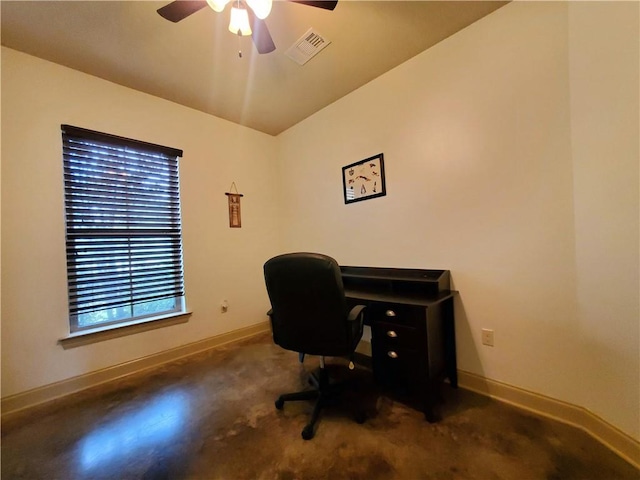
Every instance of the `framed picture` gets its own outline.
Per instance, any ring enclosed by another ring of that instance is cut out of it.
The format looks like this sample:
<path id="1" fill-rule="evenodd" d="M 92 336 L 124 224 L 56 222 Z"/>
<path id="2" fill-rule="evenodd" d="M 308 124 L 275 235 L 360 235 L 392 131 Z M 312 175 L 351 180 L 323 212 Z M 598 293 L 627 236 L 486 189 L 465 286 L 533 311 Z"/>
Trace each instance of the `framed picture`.
<path id="1" fill-rule="evenodd" d="M 345 205 L 346 204 L 387 195 L 386 194 L 383 153 L 376 155 L 346 166 L 342 168 L 343 189 Z"/>

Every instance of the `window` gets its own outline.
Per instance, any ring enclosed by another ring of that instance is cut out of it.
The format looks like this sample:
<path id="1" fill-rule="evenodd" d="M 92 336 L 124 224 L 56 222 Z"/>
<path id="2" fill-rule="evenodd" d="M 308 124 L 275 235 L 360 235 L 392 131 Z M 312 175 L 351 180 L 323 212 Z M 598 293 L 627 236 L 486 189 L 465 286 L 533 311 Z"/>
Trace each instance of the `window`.
<path id="1" fill-rule="evenodd" d="M 183 151 L 70 126 L 62 124 L 66 222 L 66 245 L 70 324 L 71 332 L 75 332 L 183 311 L 184 299 L 178 161 Z"/>

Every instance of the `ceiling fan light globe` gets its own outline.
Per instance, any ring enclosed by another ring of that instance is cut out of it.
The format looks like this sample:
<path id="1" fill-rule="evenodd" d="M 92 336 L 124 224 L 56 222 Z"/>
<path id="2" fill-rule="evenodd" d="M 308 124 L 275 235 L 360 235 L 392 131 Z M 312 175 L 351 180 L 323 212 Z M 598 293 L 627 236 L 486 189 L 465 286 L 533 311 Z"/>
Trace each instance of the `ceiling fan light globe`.
<path id="1" fill-rule="evenodd" d="M 215 11 L 219 13 L 223 11 L 229 0 L 206 0 L 208 5 Z"/>
<path id="2" fill-rule="evenodd" d="M 259 19 L 264 19 L 270 14 L 272 7 L 272 0 L 247 0 L 247 3 L 252 10 Z"/>
<path id="3" fill-rule="evenodd" d="M 229 27 L 229 31 L 235 34 L 243 36 L 248 36 L 252 34 L 252 31 L 250 27 L 248 15 L 246 9 L 242 8 L 232 7 Z"/>

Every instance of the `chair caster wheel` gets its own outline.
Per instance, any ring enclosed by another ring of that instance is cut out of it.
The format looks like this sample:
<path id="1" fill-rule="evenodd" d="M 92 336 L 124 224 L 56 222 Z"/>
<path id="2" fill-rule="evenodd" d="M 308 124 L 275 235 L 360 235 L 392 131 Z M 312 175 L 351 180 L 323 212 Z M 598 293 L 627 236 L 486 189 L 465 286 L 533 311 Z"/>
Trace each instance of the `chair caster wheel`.
<path id="1" fill-rule="evenodd" d="M 314 436 L 314 432 L 313 425 L 306 425 L 302 431 L 302 438 L 305 440 L 309 440 L 313 438 Z"/>
<path id="2" fill-rule="evenodd" d="M 425 418 L 427 422 L 433 424 L 433 423 L 437 423 L 439 419 L 437 415 L 432 411 L 429 410 L 424 412 Z"/>
<path id="3" fill-rule="evenodd" d="M 279 398 L 275 401 L 275 405 L 276 409 L 281 410 L 283 409 L 285 401 L 280 398 Z"/>

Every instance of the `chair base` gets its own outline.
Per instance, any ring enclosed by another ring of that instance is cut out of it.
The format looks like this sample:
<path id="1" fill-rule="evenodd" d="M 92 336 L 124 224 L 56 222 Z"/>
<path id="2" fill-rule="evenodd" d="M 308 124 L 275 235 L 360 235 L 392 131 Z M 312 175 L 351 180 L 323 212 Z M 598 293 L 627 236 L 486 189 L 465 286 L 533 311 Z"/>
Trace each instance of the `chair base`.
<path id="1" fill-rule="evenodd" d="M 315 434 L 315 427 L 320 415 L 321 410 L 326 406 L 335 404 L 344 388 L 347 381 L 332 383 L 327 372 L 327 368 L 319 368 L 310 374 L 309 381 L 314 389 L 290 393 L 280 395 L 275 402 L 275 407 L 279 410 L 284 409 L 284 403 L 288 401 L 294 401 L 316 399 L 310 419 L 303 429 L 301 434 L 303 439 L 308 440 L 312 439 Z M 364 423 L 365 419 L 364 413 L 359 411 L 355 413 L 355 419 L 357 423 Z"/>

